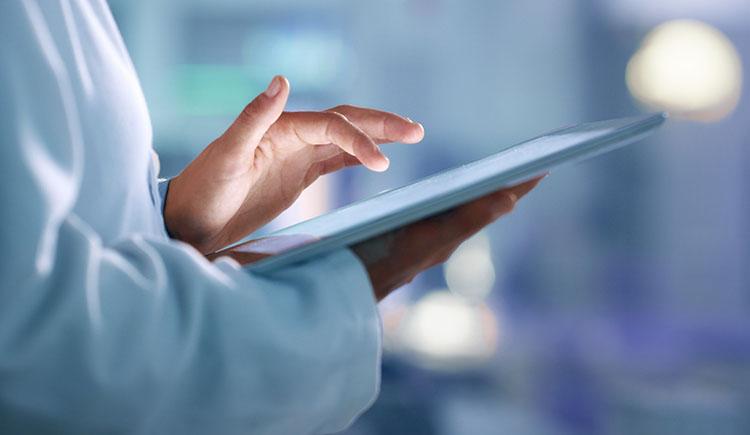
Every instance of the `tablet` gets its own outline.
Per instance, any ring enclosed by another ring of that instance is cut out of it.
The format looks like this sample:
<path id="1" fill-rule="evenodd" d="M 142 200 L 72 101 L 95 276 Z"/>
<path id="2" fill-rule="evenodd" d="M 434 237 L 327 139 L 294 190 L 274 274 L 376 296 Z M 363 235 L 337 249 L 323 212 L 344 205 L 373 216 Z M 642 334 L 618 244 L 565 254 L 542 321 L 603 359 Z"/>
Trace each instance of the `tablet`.
<path id="1" fill-rule="evenodd" d="M 532 178 L 560 165 L 582 160 L 640 140 L 664 123 L 667 114 L 660 113 L 650 115 L 588 123 L 559 129 L 505 149 L 485 158 L 435 174 L 409 185 L 388 191 L 270 234 L 262 239 L 240 242 L 229 249 L 242 250 L 243 245 L 251 246 L 253 251 L 263 252 L 266 244 L 274 246 L 260 260 L 245 266 L 253 271 L 270 271 L 289 264 L 307 260 L 341 247 L 349 246 L 432 215 L 442 212 L 492 192 Z"/>

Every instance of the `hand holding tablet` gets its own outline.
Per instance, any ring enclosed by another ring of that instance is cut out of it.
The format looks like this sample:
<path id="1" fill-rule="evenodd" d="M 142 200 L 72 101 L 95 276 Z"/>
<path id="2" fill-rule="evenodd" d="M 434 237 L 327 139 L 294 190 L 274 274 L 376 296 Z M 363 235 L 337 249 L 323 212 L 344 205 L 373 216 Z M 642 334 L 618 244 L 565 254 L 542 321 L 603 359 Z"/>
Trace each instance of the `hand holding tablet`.
<path id="1" fill-rule="evenodd" d="M 352 247 L 353 252 L 358 256 L 367 269 L 376 298 L 379 302 L 394 290 L 409 282 L 421 272 L 431 267 L 446 261 L 463 242 L 502 216 L 511 212 L 518 201 L 535 187 L 545 177 L 538 177 L 515 186 L 492 193 L 443 213 L 421 220 L 357 244 Z"/>
<path id="2" fill-rule="evenodd" d="M 588 158 L 637 141 L 653 131 L 665 121 L 666 114 L 655 114 L 641 117 L 617 119 L 585 124 L 561 129 L 505 149 L 484 159 L 436 174 L 410 185 L 383 193 L 332 212 L 273 233 L 267 238 L 245 241 L 213 254 L 209 258 L 225 255 L 233 256 L 253 270 L 270 270 L 346 246 L 351 247 L 367 267 L 378 298 L 410 280 L 420 271 L 445 260 L 462 241 L 510 210 L 514 203 L 539 183 L 540 175 L 559 165 Z"/>

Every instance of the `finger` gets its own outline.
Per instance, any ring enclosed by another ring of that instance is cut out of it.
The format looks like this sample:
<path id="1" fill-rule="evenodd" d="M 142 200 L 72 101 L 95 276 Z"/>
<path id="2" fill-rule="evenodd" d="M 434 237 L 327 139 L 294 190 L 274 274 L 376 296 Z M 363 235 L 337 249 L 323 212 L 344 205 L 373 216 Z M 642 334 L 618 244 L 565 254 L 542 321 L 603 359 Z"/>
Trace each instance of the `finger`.
<path id="1" fill-rule="evenodd" d="M 492 223 L 500 217 L 512 211 L 515 205 L 516 199 L 512 193 L 505 192 L 499 193 L 493 194 L 491 198 L 486 197 L 480 200 L 472 202 L 460 207 L 454 211 L 452 216 L 449 217 L 451 224 L 446 226 L 447 235 L 450 240 L 451 251 L 466 240 L 479 232 L 488 225 Z"/>
<path id="2" fill-rule="evenodd" d="M 343 115 L 335 112 L 294 112 L 286 115 L 290 121 L 298 137 L 303 141 L 311 145 L 334 144 L 349 154 L 355 156 L 369 169 L 380 172 L 386 170 L 389 165 L 389 161 L 372 139 Z"/>
<path id="3" fill-rule="evenodd" d="M 507 191 L 498 191 L 455 208 L 449 211 L 428 219 L 417 224 L 428 228 L 433 236 L 429 238 L 434 242 L 436 237 L 448 246 L 453 246 L 472 236 L 504 214 L 509 213 L 514 207 L 517 196 Z"/>
<path id="4" fill-rule="evenodd" d="M 342 114 L 379 143 L 395 142 L 412 143 L 419 143 L 424 137 L 424 129 L 422 125 L 403 117 L 393 113 L 372 109 L 364 108 L 348 105 L 341 105 L 328 110 L 330 111 Z"/>
<path id="5" fill-rule="evenodd" d="M 547 175 L 544 175 L 501 190 L 487 195 L 467 204 L 472 209 L 469 213 L 476 213 L 480 216 L 484 216 L 479 210 L 485 210 L 489 215 L 485 216 L 488 224 L 501 216 L 512 211 L 516 203 L 533 189 Z"/>
<path id="6" fill-rule="evenodd" d="M 346 153 L 340 152 L 338 155 L 315 163 L 310 167 L 304 179 L 305 186 L 309 186 L 313 182 L 319 177 L 351 166 L 360 165 L 361 163 L 357 158 Z"/>
<path id="7" fill-rule="evenodd" d="M 254 151 L 264 134 L 279 117 L 282 113 L 286 104 L 290 90 L 290 84 L 284 76 L 276 76 L 271 81 L 266 90 L 249 103 L 224 134 L 225 143 L 234 150 Z"/>
<path id="8" fill-rule="evenodd" d="M 336 144 L 325 144 L 323 145 L 313 145 L 310 157 L 310 161 L 314 163 L 322 162 L 331 159 L 343 158 L 352 163 L 349 166 L 362 163 L 356 157 L 349 154 Z"/>
<path id="9" fill-rule="evenodd" d="M 505 189 L 504 190 L 510 191 L 516 195 L 517 199 L 521 199 L 523 197 L 539 184 L 539 182 L 547 176 L 547 174 L 536 177 L 527 181 Z"/>
<path id="10" fill-rule="evenodd" d="M 496 220 L 500 217 L 511 212 L 518 200 L 524 196 L 536 186 L 547 175 L 545 175 L 487 195 L 463 205 L 439 217 L 443 225 L 445 221 L 453 222 L 448 227 L 450 237 L 462 239 L 469 237 Z"/>
<path id="11" fill-rule="evenodd" d="M 493 222 L 501 216 L 511 212 L 513 210 L 518 199 L 517 195 L 511 191 L 499 191 L 468 203 L 458 208 L 454 218 L 457 222 L 456 229 L 460 230 L 464 229 L 472 233 L 480 230 L 487 225 Z"/>
<path id="12" fill-rule="evenodd" d="M 331 158 L 319 162 L 318 173 L 320 175 L 325 175 L 342 169 L 348 167 L 359 165 L 362 163 L 357 158 L 346 153 L 340 153 L 340 154 Z"/>
<path id="13" fill-rule="evenodd" d="M 343 151 L 338 145 L 332 144 L 324 144 L 322 145 L 312 145 L 308 151 L 310 154 L 310 159 L 311 163 L 316 163 L 336 157 L 340 155 L 350 155 Z"/>

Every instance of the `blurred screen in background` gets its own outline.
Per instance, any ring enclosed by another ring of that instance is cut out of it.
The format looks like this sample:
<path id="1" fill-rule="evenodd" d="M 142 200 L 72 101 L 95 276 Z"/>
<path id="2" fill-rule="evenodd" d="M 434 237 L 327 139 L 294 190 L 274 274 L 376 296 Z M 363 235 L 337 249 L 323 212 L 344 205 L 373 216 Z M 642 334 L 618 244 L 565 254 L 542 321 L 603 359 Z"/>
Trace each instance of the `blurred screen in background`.
<path id="1" fill-rule="evenodd" d="M 385 347 L 382 392 L 375 404 L 347 434 L 747 434 L 750 430 L 750 111 L 747 86 L 750 54 L 750 3 L 745 0 L 475 0 L 382 0 L 377 2 L 268 0 L 109 0 L 141 78 L 150 107 L 163 176 L 173 175 L 223 130 L 274 74 L 286 74 L 293 87 L 289 110 L 318 110 L 344 103 L 377 107 L 404 114 L 424 124 L 427 134 L 423 144 L 386 146 L 392 169 L 381 175 L 356 167 L 320 180 L 268 228 L 284 226 L 451 166 L 470 161 L 562 125 L 634 114 L 654 109 L 671 111 L 673 118 L 667 128 L 645 142 L 554 173 L 508 217 L 464 244 L 446 265 L 429 271 L 381 304 Z"/>

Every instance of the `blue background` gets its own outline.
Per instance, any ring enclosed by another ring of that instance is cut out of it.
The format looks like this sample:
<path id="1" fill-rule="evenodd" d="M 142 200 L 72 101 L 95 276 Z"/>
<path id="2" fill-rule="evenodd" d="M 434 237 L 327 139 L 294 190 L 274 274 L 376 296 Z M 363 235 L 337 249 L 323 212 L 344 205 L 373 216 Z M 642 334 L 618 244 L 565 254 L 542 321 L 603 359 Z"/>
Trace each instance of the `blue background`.
<path id="1" fill-rule="evenodd" d="M 490 354 L 471 364 L 434 364 L 413 355 L 405 344 L 386 347 L 381 397 L 347 433 L 356 434 L 741 434 L 750 432 L 750 113 L 747 86 L 734 113 L 712 124 L 674 119 L 659 133 L 640 144 L 555 172 L 509 216 L 486 231 L 496 276 L 491 293 L 482 300 L 493 318 L 498 337 Z M 318 110 L 343 103 L 377 107 L 404 114 L 424 124 L 427 136 L 422 144 L 386 146 L 393 166 L 383 175 L 356 168 L 331 176 L 273 225 L 282 226 L 492 152 L 562 125 L 642 113 L 625 84 L 625 66 L 649 30 L 670 18 L 696 18 L 717 27 L 728 36 L 746 63 L 750 57 L 750 6 L 740 1 L 547 0 L 543 1 L 438 0 L 324 1 L 264 0 L 114 0 L 110 2 L 138 70 L 150 107 L 163 176 L 173 175 L 229 124 L 236 114 L 279 72 L 292 81 L 291 110 Z M 442 267 L 427 272 L 383 305 L 387 341 L 398 340 L 398 323 L 424 295 L 447 288 Z"/>

